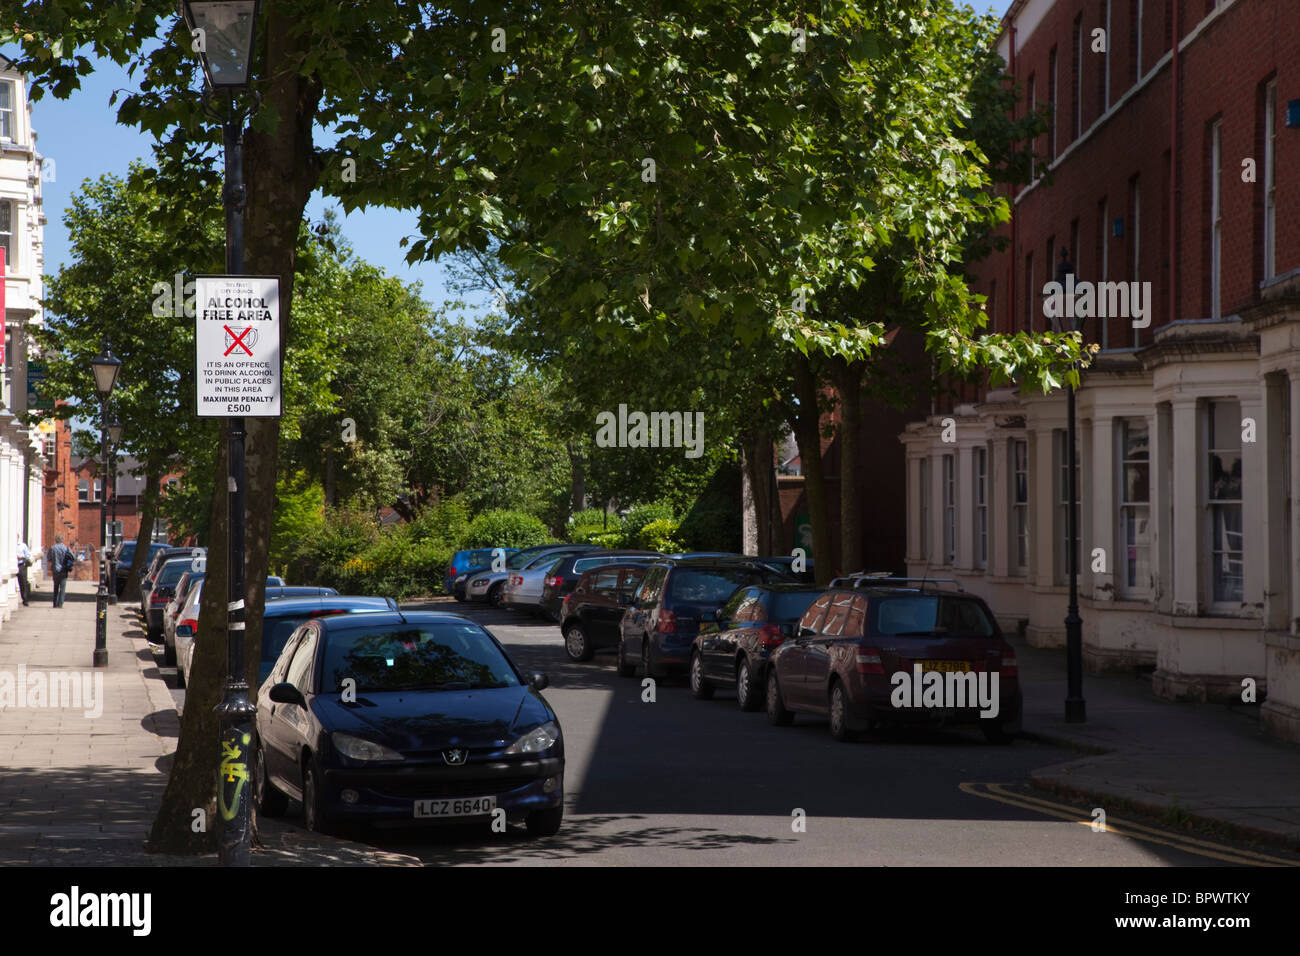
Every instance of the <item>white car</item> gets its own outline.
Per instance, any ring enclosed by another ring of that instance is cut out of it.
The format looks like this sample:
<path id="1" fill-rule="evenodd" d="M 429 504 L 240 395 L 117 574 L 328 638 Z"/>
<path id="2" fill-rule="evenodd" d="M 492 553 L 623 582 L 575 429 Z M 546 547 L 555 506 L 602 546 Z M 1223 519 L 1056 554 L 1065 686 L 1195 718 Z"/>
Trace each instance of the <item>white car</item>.
<path id="1" fill-rule="evenodd" d="M 185 602 L 177 616 L 175 631 L 175 643 L 180 687 L 187 686 L 193 655 L 194 637 L 198 627 L 199 605 L 204 579 L 201 579 L 191 587 Z"/>

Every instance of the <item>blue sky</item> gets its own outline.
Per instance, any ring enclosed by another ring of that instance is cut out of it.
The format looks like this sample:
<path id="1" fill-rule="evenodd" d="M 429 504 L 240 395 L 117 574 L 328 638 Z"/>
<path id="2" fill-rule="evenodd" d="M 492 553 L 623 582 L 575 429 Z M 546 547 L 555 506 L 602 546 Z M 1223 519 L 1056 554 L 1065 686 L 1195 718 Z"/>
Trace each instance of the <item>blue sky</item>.
<path id="1" fill-rule="evenodd" d="M 45 272 L 53 275 L 69 258 L 68 235 L 61 218 L 71 196 L 84 180 L 108 173 L 124 176 L 133 159 L 149 159 L 150 138 L 133 127 L 116 124 L 116 105 L 108 105 L 113 90 L 135 90 L 139 86 L 111 61 L 97 61 L 95 72 L 83 80 L 83 88 L 64 101 L 48 95 L 33 106 L 33 126 L 37 134 L 39 151 L 54 162 L 54 181 L 44 183 L 44 204 L 48 222 L 45 231 Z M 421 281 L 425 299 L 437 305 L 455 296 L 445 286 L 446 273 L 441 264 L 429 262 L 408 267 L 400 238 L 419 234 L 414 212 L 373 209 L 348 215 L 343 221 L 343 232 L 362 258 L 406 281 Z M 320 220 L 327 203 L 316 193 L 308 204 L 306 215 L 312 220 Z M 993 0 L 988 5 L 1001 16 L 1012 0 Z M 984 9 L 983 1 L 974 5 Z"/>

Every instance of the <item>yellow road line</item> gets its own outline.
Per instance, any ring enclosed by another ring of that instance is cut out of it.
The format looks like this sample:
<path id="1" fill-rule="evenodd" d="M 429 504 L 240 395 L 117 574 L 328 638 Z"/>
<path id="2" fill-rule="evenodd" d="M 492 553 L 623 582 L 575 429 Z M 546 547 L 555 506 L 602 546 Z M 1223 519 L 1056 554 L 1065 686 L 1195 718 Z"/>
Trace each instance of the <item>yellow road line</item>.
<path id="1" fill-rule="evenodd" d="M 1172 834 L 1140 824 L 1114 817 L 1108 814 L 1105 832 L 1172 847 L 1194 854 L 1227 862 L 1258 866 L 1297 866 L 1295 861 L 1247 850 L 1230 849 L 1204 840 Z M 1092 828 L 1093 820 L 1078 820 L 1080 808 L 1008 790 L 1005 785 L 964 782 L 958 785 L 962 792 L 1052 816 Z"/>

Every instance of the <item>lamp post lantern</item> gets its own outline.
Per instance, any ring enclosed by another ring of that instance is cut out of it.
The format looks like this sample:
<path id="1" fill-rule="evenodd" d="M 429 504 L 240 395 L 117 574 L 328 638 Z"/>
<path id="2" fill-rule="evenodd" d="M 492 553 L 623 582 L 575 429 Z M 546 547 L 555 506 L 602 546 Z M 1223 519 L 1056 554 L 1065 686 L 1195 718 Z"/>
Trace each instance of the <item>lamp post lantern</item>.
<path id="1" fill-rule="evenodd" d="M 93 655 L 93 667 L 107 667 L 106 628 L 108 584 L 107 577 L 107 552 L 106 543 L 107 526 L 102 519 L 108 482 L 106 473 L 103 469 L 107 466 L 109 441 L 108 400 L 114 387 L 121 364 L 120 359 L 113 355 L 106 339 L 102 351 L 91 362 L 96 389 L 100 395 L 101 447 L 101 535 L 99 561 L 99 587 L 97 592 L 95 645 Z"/>
<path id="2" fill-rule="evenodd" d="M 1068 504 L 1067 527 L 1068 569 L 1069 584 L 1067 614 L 1065 620 L 1067 652 L 1067 696 L 1065 702 L 1065 721 L 1069 723 L 1081 723 L 1086 721 L 1086 705 L 1082 689 L 1082 639 L 1078 600 L 1079 549 L 1078 544 L 1078 521 L 1079 491 L 1077 477 L 1076 425 L 1076 388 L 1073 382 L 1067 382 L 1067 442 Z M 1056 278 L 1062 289 L 1073 286 L 1074 266 L 1069 257 L 1069 250 L 1062 247 L 1060 260 L 1057 265 Z M 1071 309 L 1073 331 L 1079 331 L 1081 321 L 1075 309 Z M 1077 374 L 1079 365 L 1075 363 L 1071 370 Z"/>
<path id="3" fill-rule="evenodd" d="M 245 619 L 244 583 L 245 569 L 245 427 L 243 417 L 229 418 L 228 445 L 228 505 L 227 673 L 223 697 L 216 710 L 220 724 L 221 767 L 218 798 L 220 820 L 219 859 L 222 866 L 246 866 L 250 864 L 252 728 L 255 711 L 245 676 L 244 647 Z M 244 110 L 236 107 L 235 94 L 250 87 L 259 0 L 181 0 L 180 11 L 193 38 L 209 92 L 226 91 L 226 110 L 223 122 L 227 273 L 233 276 L 243 275 L 243 213 L 245 202 L 242 155 Z"/>

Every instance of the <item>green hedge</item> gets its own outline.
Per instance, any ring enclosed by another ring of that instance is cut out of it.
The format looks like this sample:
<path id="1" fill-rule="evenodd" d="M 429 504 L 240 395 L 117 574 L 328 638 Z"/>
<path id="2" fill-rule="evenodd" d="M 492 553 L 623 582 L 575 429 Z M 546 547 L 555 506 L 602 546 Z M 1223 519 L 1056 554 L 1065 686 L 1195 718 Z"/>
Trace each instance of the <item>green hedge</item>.
<path id="1" fill-rule="evenodd" d="M 521 549 L 548 542 L 552 538 L 542 520 L 525 513 L 506 510 L 495 510 L 481 513 L 469 523 L 466 535 L 461 544 L 464 549 L 493 547 L 514 548 Z"/>

